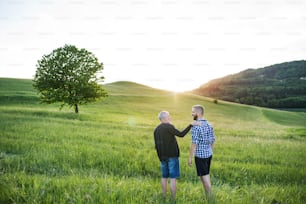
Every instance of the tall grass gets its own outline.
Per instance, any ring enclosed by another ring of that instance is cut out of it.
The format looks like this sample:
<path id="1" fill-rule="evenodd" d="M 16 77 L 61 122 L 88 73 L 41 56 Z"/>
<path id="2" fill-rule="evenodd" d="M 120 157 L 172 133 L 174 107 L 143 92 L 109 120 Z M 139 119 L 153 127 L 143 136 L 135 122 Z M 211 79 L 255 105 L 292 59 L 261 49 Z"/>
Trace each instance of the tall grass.
<path id="1" fill-rule="evenodd" d="M 153 131 L 158 122 L 157 115 L 160 110 L 170 110 L 174 126 L 182 130 L 191 120 L 191 106 L 195 104 L 203 104 L 206 109 L 205 117 L 214 125 L 217 140 L 212 165 L 211 173 L 215 203 L 306 203 L 305 187 L 306 169 L 305 137 L 306 133 L 306 113 L 293 113 L 223 102 L 216 104 L 210 99 L 188 94 L 175 94 L 125 82 L 105 85 L 111 95 L 103 101 L 80 107 L 80 114 L 76 115 L 68 107 L 59 112 L 57 104 L 51 105 L 40 104 L 29 80 L 0 79 L 0 121 L 0 203 L 171 203 L 171 199 L 163 201 L 161 194 L 159 162 L 154 148 Z M 205 198 L 201 184 L 195 173 L 195 167 L 188 167 L 187 162 L 190 140 L 190 134 L 183 138 L 178 138 L 181 154 L 181 177 L 178 182 L 177 203 L 204 203 Z M 19 99 L 20 91 L 26 94 Z"/>

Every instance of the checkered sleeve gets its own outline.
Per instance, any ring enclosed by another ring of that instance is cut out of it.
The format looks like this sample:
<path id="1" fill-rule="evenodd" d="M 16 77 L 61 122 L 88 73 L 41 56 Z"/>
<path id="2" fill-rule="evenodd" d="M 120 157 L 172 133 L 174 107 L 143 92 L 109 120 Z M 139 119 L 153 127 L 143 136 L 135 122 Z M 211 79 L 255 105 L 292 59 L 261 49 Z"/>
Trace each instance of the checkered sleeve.
<path id="1" fill-rule="evenodd" d="M 209 126 L 208 130 L 209 129 L 208 133 L 209 131 L 208 136 L 209 144 L 214 144 L 215 143 L 215 139 L 214 130 L 212 126 Z"/>
<path id="2" fill-rule="evenodd" d="M 197 126 L 193 126 L 191 131 L 192 135 L 192 143 L 194 144 L 198 144 L 199 142 L 199 131 Z"/>

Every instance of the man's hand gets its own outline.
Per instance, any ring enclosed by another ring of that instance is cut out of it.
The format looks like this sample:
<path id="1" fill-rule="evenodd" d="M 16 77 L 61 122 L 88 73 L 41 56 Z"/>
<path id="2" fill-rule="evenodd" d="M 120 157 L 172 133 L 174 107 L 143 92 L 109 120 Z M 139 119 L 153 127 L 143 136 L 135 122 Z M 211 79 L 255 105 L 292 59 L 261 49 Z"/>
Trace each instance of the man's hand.
<path id="1" fill-rule="evenodd" d="M 192 166 L 192 157 L 189 157 L 188 161 L 188 165 L 191 166 Z"/>
<path id="2" fill-rule="evenodd" d="M 197 121 L 192 121 L 191 124 L 193 126 L 201 126 L 203 124 L 201 122 Z"/>
<path id="3" fill-rule="evenodd" d="M 214 144 L 209 145 L 211 146 L 212 151 L 214 151 Z"/>

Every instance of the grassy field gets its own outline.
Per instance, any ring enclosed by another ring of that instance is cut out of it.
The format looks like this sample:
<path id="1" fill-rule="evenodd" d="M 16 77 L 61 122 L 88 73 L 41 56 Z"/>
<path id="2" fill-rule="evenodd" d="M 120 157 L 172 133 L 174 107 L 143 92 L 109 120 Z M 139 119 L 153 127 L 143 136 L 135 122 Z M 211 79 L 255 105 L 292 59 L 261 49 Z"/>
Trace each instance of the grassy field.
<path id="1" fill-rule="evenodd" d="M 167 110 L 171 113 L 173 125 L 182 130 L 191 120 L 191 105 L 202 104 L 206 109 L 205 116 L 215 128 L 216 142 L 211 174 L 215 203 L 275 203 L 306 203 L 306 114 L 301 112 L 289 112 L 223 102 L 216 104 L 211 99 L 188 94 L 175 94 L 128 82 L 121 82 L 104 85 L 109 93 L 109 97 L 99 102 L 80 107 L 80 114 L 75 114 L 73 110 L 66 107 L 59 112 L 59 104 L 48 105 L 40 104 L 30 80 L 0 78 L 0 203 L 171 203 L 170 199 L 163 202 L 161 194 L 159 162 L 154 148 L 153 131 L 158 124 L 157 113 L 162 110 Z M 181 154 L 181 177 L 178 181 L 177 203 L 205 203 L 205 196 L 200 182 L 196 175 L 195 168 L 187 165 L 190 138 L 190 133 L 184 138 L 178 138 Z"/>

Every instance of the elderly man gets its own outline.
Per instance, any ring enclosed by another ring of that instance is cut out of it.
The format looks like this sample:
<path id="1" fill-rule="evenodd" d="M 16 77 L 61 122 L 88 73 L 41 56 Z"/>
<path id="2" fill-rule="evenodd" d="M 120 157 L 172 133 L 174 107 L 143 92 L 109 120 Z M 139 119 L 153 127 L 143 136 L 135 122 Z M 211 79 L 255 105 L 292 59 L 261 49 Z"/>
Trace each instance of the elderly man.
<path id="1" fill-rule="evenodd" d="M 161 123 L 155 128 L 154 132 L 154 136 L 155 146 L 160 162 L 160 166 L 162 174 L 162 178 L 161 182 L 163 195 L 166 199 L 168 178 L 170 177 L 170 186 L 172 197 L 175 201 L 176 193 L 176 179 L 180 176 L 180 172 L 179 159 L 180 153 L 178 145 L 175 136 L 184 137 L 188 133 L 192 126 L 191 124 L 186 127 L 182 132 L 178 130 L 171 124 L 170 119 L 170 114 L 166 111 L 161 111 L 158 116 Z"/>

